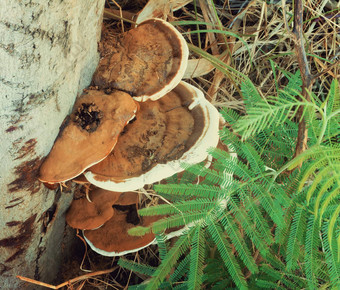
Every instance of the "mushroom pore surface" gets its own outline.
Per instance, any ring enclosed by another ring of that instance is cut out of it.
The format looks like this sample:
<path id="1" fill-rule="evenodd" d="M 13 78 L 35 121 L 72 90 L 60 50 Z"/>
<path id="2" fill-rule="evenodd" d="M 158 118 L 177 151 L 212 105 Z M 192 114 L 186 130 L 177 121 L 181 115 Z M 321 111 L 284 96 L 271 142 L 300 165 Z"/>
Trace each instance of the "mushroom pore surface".
<path id="1" fill-rule="evenodd" d="M 102 160 L 111 152 L 117 141 L 118 136 L 130 119 L 133 118 L 137 110 L 137 104 L 126 92 L 113 91 L 110 95 L 100 91 L 89 90 L 77 99 L 72 112 L 70 116 L 66 117 L 60 129 L 60 131 L 51 151 L 40 168 L 40 175 L 39 179 L 43 182 L 52 183 L 56 183 L 69 180 L 82 173 L 85 169 Z"/>

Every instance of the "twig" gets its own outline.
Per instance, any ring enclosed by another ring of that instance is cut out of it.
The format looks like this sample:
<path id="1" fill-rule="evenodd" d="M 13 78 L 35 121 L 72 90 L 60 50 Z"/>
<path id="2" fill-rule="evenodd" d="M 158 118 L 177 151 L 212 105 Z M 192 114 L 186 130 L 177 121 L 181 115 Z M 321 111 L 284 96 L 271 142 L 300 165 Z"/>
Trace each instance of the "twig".
<path id="1" fill-rule="evenodd" d="M 80 276 L 77 277 L 67 281 L 58 285 L 57 286 L 42 282 L 36 280 L 21 276 L 17 275 L 19 276 L 16 277 L 23 281 L 33 284 L 45 287 L 52 289 L 59 289 L 65 286 L 68 286 L 74 283 L 96 276 L 110 273 L 117 269 L 119 267 L 117 266 L 113 268 L 111 268 L 106 270 L 98 271 Z"/>
<path id="2" fill-rule="evenodd" d="M 296 52 L 302 80 L 302 96 L 308 101 L 310 101 L 310 96 L 308 93 L 311 87 L 312 81 L 311 83 L 312 77 L 309 68 L 303 41 L 303 0 L 294 0 L 294 22 L 293 35 L 295 44 L 295 48 Z M 294 157 L 298 156 L 300 154 L 306 150 L 307 146 L 307 140 L 308 136 L 307 131 L 307 126 L 306 122 L 304 118 L 301 119 L 303 113 L 304 107 L 300 106 L 297 116 L 300 121 L 298 129 L 298 134 Z"/>

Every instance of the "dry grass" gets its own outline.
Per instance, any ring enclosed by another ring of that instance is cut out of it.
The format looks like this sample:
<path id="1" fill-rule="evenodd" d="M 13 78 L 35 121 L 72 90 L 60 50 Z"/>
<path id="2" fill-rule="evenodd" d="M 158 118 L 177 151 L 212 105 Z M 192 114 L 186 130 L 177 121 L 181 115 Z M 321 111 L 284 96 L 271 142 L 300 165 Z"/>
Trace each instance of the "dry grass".
<path id="1" fill-rule="evenodd" d="M 246 6 L 244 1 L 215 1 L 215 7 L 210 0 L 196 0 L 196 5 L 192 2 L 175 12 L 170 11 L 168 15 L 168 21 L 200 21 L 209 23 L 209 25 L 180 25 L 176 27 L 184 33 L 196 30 L 216 29 L 228 31 L 238 34 L 240 38 L 229 36 L 214 32 L 202 32 L 198 34 L 185 34 L 188 42 L 202 49 L 231 67 L 249 77 L 258 88 L 264 97 L 277 94 L 274 75 L 270 59 L 276 67 L 275 73 L 278 86 L 280 89 L 288 82 L 282 71 L 286 71 L 294 73 L 299 69 L 294 49 L 294 44 L 292 34 L 292 17 L 293 13 L 291 1 L 273 1 L 251 0 Z M 340 5 L 337 1 L 321 0 L 306 0 L 304 10 L 304 33 L 307 55 L 311 73 L 316 76 L 313 88 L 314 93 L 321 95 L 329 87 L 332 79 L 340 77 Z M 206 97 L 217 107 L 227 107 L 242 110 L 243 102 L 239 92 L 239 85 L 232 76 L 228 77 L 216 69 L 204 75 L 198 76 L 188 80 L 206 93 Z M 131 28 L 131 21 L 136 13 L 142 9 L 146 1 L 123 1 L 109 1 L 104 19 L 104 39 L 109 39 L 115 35 Z M 140 282 L 146 278 L 135 274 L 121 268 L 115 268 L 113 272 L 99 277 L 92 277 L 81 283 L 67 286 L 67 289 L 122 289 Z M 82 266 L 93 271 L 115 267 L 118 258 L 111 258 L 99 257 L 89 250 L 85 254 Z M 128 255 L 130 259 L 155 266 L 159 263 L 157 252 L 157 247 L 150 247 L 132 255 Z M 200 59 L 201 55 L 192 52 L 190 59 Z M 143 198 L 143 203 L 150 204 L 150 198 Z M 107 48 L 105 42 L 101 47 L 103 53 Z M 123 16 L 127 21 L 121 21 L 119 14 Z M 158 202 L 151 198 L 151 203 Z M 150 189 L 151 196 L 155 193 Z"/>

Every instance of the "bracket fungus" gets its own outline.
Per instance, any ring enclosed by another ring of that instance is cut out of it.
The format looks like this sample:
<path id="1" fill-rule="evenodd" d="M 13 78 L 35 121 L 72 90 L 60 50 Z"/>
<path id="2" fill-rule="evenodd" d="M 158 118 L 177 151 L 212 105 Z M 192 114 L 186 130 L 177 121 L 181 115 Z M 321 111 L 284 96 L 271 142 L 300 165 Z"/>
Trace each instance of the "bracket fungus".
<path id="1" fill-rule="evenodd" d="M 147 226 L 158 219 L 157 217 L 144 217 L 136 223 L 127 222 L 127 214 L 129 213 L 120 210 L 114 209 L 114 214 L 110 220 L 105 223 L 102 227 L 94 230 L 87 230 L 83 231 L 83 235 L 86 241 L 94 251 L 104 256 L 121 256 L 138 251 L 154 243 L 155 239 L 155 235 L 152 233 L 148 233 L 142 236 L 132 236 L 128 234 L 128 230 L 137 225 L 143 226 Z"/>
<path id="2" fill-rule="evenodd" d="M 79 198 L 73 200 L 69 209 L 66 214 L 66 223 L 73 228 L 84 230 L 87 229 L 93 229 L 97 228 L 101 226 L 110 219 L 113 215 L 113 209 L 112 205 L 120 198 L 121 193 L 111 192 L 98 188 L 93 190 L 88 193 L 90 198 L 91 202 L 86 198 L 85 193 Z"/>
<path id="3" fill-rule="evenodd" d="M 115 147 L 109 155 L 101 162 L 91 167 L 85 172 L 85 176 L 90 183 L 107 190 L 118 191 L 129 191 L 141 188 L 145 185 L 159 181 L 183 170 L 180 163 L 196 164 L 206 159 L 208 147 L 216 147 L 218 139 L 219 114 L 215 107 L 208 102 L 201 91 L 182 81 L 175 89 L 157 101 L 150 101 L 140 104 L 140 109 L 136 116 L 136 120 L 126 126 Z"/>
<path id="4" fill-rule="evenodd" d="M 93 77 L 93 84 L 101 89 L 117 89 L 130 93 L 136 101 L 157 100 L 173 89 L 181 80 L 185 72 L 187 64 L 189 52 L 186 42 L 182 35 L 170 24 L 163 20 L 155 18 L 144 21 L 135 28 L 117 37 L 110 52 L 103 56 Z"/>
<path id="5" fill-rule="evenodd" d="M 39 180 L 45 183 L 51 184 L 63 182 L 71 179 L 82 173 L 89 167 L 101 161 L 111 152 L 117 141 L 118 136 L 125 126 L 135 115 L 137 111 L 138 105 L 126 92 L 115 91 L 110 94 L 94 90 L 89 90 L 78 98 L 75 103 L 71 115 L 66 118 L 61 126 L 59 134 L 49 154 L 40 167 L 40 175 Z"/>
<path id="6" fill-rule="evenodd" d="M 208 147 L 216 147 L 219 139 L 219 114 L 216 108 L 206 99 L 201 91 L 189 84 L 181 81 L 187 66 L 189 52 L 185 39 L 173 26 L 161 19 L 150 19 L 143 22 L 133 29 L 116 38 L 110 48 L 105 43 L 105 52 L 100 61 L 92 81 L 99 90 L 89 90 L 76 100 L 72 113 L 64 121 L 51 151 L 41 166 L 39 180 L 50 185 L 67 181 L 78 176 L 77 183 L 84 184 L 83 174 L 88 182 L 100 188 L 91 191 L 88 200 L 84 195 L 74 199 L 66 215 L 67 223 L 72 227 L 82 230 L 86 241 L 94 251 L 105 256 L 118 256 L 137 251 L 155 242 L 155 237 L 152 232 L 142 236 L 130 236 L 127 231 L 136 225 L 147 226 L 161 217 L 139 217 L 137 211 L 139 203 L 139 195 L 131 191 L 159 181 L 183 170 L 182 163 L 193 164 L 205 161 Z M 166 233 L 169 239 L 182 233 L 182 229 Z"/>

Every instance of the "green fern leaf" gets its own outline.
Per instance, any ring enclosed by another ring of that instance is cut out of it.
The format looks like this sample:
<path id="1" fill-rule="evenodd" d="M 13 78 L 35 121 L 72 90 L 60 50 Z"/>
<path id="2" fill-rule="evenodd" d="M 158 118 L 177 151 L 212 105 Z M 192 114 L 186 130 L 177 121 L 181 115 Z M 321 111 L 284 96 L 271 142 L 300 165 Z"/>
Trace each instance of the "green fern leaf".
<path id="1" fill-rule="evenodd" d="M 190 265 L 190 255 L 186 255 L 183 259 L 183 260 L 180 261 L 173 274 L 172 273 L 169 279 L 169 282 L 173 284 L 174 283 L 178 281 L 188 273 Z"/>
<path id="2" fill-rule="evenodd" d="M 245 105 L 247 110 L 252 108 L 258 104 L 258 103 L 263 101 L 262 97 L 261 96 L 256 88 L 252 82 L 249 78 L 246 78 L 241 84 L 241 90 L 243 94 L 244 100 Z"/>
<path id="3" fill-rule="evenodd" d="M 187 251 L 190 245 L 190 238 L 194 231 L 194 228 L 190 228 L 184 235 L 179 238 L 169 251 L 168 255 L 166 257 L 157 268 L 153 274 L 151 279 L 148 281 L 146 289 L 151 290 L 158 289 L 160 284 L 161 284 L 167 275 L 169 275 L 172 268 L 177 262 L 178 258 Z"/>
<path id="4" fill-rule="evenodd" d="M 235 124 L 238 120 L 240 118 L 239 114 L 235 111 L 231 109 L 227 108 L 223 108 L 220 112 L 225 121 L 231 125 Z"/>
<path id="5" fill-rule="evenodd" d="M 250 251 L 246 245 L 238 229 L 233 221 L 228 215 L 224 215 L 224 216 L 220 221 L 226 231 L 234 246 L 240 258 L 248 269 L 253 273 L 258 273 L 258 268 L 250 252 Z"/>
<path id="6" fill-rule="evenodd" d="M 193 222 L 197 222 L 206 217 L 209 213 L 209 212 L 198 213 L 194 212 L 186 212 L 184 213 L 176 214 L 169 217 L 158 220 L 148 227 L 144 227 L 138 226 L 130 229 L 128 232 L 130 235 L 134 235 L 141 236 L 151 232 L 155 233 L 159 233 L 171 228 L 180 227 L 186 226 L 187 225 Z"/>
<path id="7" fill-rule="evenodd" d="M 247 283 L 243 274 L 241 271 L 240 266 L 233 255 L 231 251 L 231 247 L 227 241 L 225 237 L 222 229 L 220 225 L 216 223 L 209 217 L 210 222 L 207 228 L 212 238 L 215 243 L 220 254 L 234 282 L 239 289 L 248 289 Z"/>
<path id="8" fill-rule="evenodd" d="M 139 263 L 137 263 L 133 261 L 122 258 L 120 258 L 118 262 L 118 264 L 119 266 L 143 275 L 150 276 L 152 276 L 154 273 L 156 268 L 152 267 L 151 266 Z"/>
<path id="9" fill-rule="evenodd" d="M 169 204 L 163 204 L 142 209 L 137 212 L 142 216 L 161 215 L 176 214 L 189 211 L 199 211 L 204 212 L 209 210 L 218 206 L 218 201 L 205 198 L 196 198 L 198 199 L 190 200 L 180 201 Z"/>
<path id="10" fill-rule="evenodd" d="M 328 178 L 332 177 L 333 173 L 334 173 L 337 175 L 335 176 L 340 182 L 340 174 L 336 174 L 338 173 L 336 172 L 340 172 L 340 163 L 337 167 L 334 163 L 333 166 L 328 166 L 322 169 L 317 173 L 315 178 L 307 193 L 306 199 L 308 203 L 309 202 L 313 193 L 314 193 L 317 186 L 319 186 L 322 181 Z"/>
<path id="11" fill-rule="evenodd" d="M 308 219 L 306 236 L 305 249 L 305 271 L 307 279 L 308 284 L 311 289 L 318 289 L 318 284 L 317 280 L 319 269 L 320 263 L 318 257 L 318 248 L 320 244 L 319 233 L 319 223 L 312 214 Z"/>
<path id="12" fill-rule="evenodd" d="M 252 218 L 255 223 L 256 227 L 256 229 L 262 238 L 267 244 L 271 244 L 273 242 L 273 238 L 271 235 L 269 227 L 267 222 L 260 211 L 258 206 L 248 195 L 247 197 L 247 193 L 243 192 L 244 193 L 240 196 L 244 204 L 246 209 L 249 213 L 250 217 Z"/>
<path id="13" fill-rule="evenodd" d="M 199 226 L 197 226 L 191 240 L 190 263 L 190 270 L 187 284 L 189 289 L 201 289 L 202 284 L 204 260 L 205 256 L 205 243 L 203 235 L 204 233 L 203 229 Z"/>
<path id="14" fill-rule="evenodd" d="M 300 254 L 300 247 L 303 243 L 304 234 L 306 231 L 306 209 L 303 207 L 297 207 L 294 215 L 293 220 L 290 231 L 287 248 L 287 269 L 290 270 L 295 270 L 297 267 L 298 257 Z"/>
<path id="15" fill-rule="evenodd" d="M 157 242 L 159 252 L 159 256 L 161 260 L 164 260 L 166 256 L 168 251 L 166 241 L 167 240 L 166 236 L 162 233 L 158 234 L 157 233 L 155 237 Z"/>
<path id="16" fill-rule="evenodd" d="M 257 289 L 285 289 L 285 288 L 278 286 L 277 283 L 271 282 L 272 281 L 268 281 L 261 279 L 257 279 L 256 282 L 257 287 L 260 287 Z"/>
<path id="17" fill-rule="evenodd" d="M 330 248 L 332 251 L 333 240 L 333 236 L 335 224 L 340 220 L 339 216 L 340 212 L 340 205 L 339 205 L 334 212 L 331 217 L 328 226 L 328 233 L 327 231 L 329 246 L 330 244 Z"/>
<path id="18" fill-rule="evenodd" d="M 338 111 L 340 108 L 340 88 L 339 83 L 337 79 L 334 79 L 331 84 L 330 90 L 327 97 L 325 102 L 327 105 L 327 110 L 326 108 L 327 114 L 328 115 L 329 115 L 334 112 Z"/>
<path id="19" fill-rule="evenodd" d="M 331 282 L 334 289 L 340 289 L 340 263 L 337 257 L 337 252 L 339 252 L 339 248 L 338 248 L 334 239 L 331 240 L 331 241 L 333 245 L 332 248 L 329 243 L 330 240 L 327 234 L 328 224 L 325 222 L 323 225 L 323 243 L 325 255 L 325 257 Z"/>
<path id="20" fill-rule="evenodd" d="M 298 101 L 295 97 L 287 95 L 285 99 L 282 98 L 278 99 L 274 97 L 267 97 L 266 100 L 262 100 L 252 107 L 247 110 L 247 115 L 239 120 L 233 127 L 234 130 L 239 133 L 242 133 L 242 140 L 245 140 L 254 135 L 272 126 L 274 127 L 281 126 L 288 118 L 292 119 L 296 114 L 299 108 L 303 106 L 305 111 L 306 110 L 314 107 L 314 105 L 307 101 Z"/>
<path id="21" fill-rule="evenodd" d="M 223 195 L 224 191 L 219 188 L 220 187 L 215 186 L 199 184 L 166 184 L 164 185 L 160 184 L 158 185 L 154 185 L 154 188 L 156 192 L 162 194 L 162 193 L 167 194 L 177 195 L 194 196 L 205 198 L 210 198 L 208 199 L 216 198 L 222 195 Z"/>
<path id="22" fill-rule="evenodd" d="M 289 289 L 295 289 L 298 287 L 294 283 L 285 277 L 285 273 L 277 270 L 267 265 L 265 265 L 261 267 L 261 271 L 262 271 L 278 282 L 275 283 L 279 286 L 280 285 L 285 286 Z"/>
<path id="23" fill-rule="evenodd" d="M 314 212 L 316 213 L 320 210 L 319 214 L 320 216 L 320 222 L 326 210 L 331 202 L 337 198 L 340 197 L 340 187 L 332 187 L 335 181 L 335 177 L 327 179 L 320 189 L 314 204 Z M 322 203 L 321 208 L 320 207 L 321 200 L 327 195 L 327 190 L 328 192 L 328 196 L 324 199 Z"/>
<path id="24" fill-rule="evenodd" d="M 255 228 L 255 224 L 251 219 L 243 207 L 237 205 L 237 204 L 232 197 L 229 201 L 229 205 L 231 209 L 235 216 L 235 220 L 242 225 L 242 227 L 247 235 L 255 245 L 257 249 L 259 249 L 260 252 L 263 257 L 266 257 L 267 253 L 268 253 L 269 249 L 263 238 L 261 236 L 259 232 Z M 266 235 L 270 236 L 270 232 Z"/>

